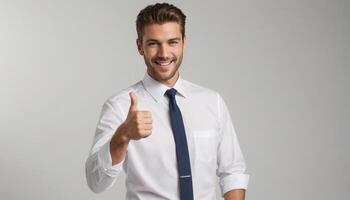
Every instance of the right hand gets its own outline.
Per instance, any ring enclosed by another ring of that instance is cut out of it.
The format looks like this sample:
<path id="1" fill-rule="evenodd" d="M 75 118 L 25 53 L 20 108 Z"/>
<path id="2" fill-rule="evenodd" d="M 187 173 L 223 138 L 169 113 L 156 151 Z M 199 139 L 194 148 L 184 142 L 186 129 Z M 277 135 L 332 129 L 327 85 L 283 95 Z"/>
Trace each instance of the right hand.
<path id="1" fill-rule="evenodd" d="M 132 140 L 138 140 L 142 138 L 148 137 L 151 133 L 152 129 L 152 116 L 150 111 L 138 111 L 137 104 L 137 97 L 135 93 L 133 92 L 129 92 L 129 97 L 130 95 L 131 102 L 128 114 L 126 119 L 122 125 L 123 127 L 123 131 L 122 131 L 125 137 Z"/>

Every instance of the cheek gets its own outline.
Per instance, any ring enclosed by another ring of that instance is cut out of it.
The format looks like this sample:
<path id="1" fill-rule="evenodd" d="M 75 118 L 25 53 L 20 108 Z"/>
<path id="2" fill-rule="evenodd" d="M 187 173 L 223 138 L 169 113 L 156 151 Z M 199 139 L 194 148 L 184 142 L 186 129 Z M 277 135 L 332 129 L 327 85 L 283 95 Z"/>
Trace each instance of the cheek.
<path id="1" fill-rule="evenodd" d="M 180 45 L 173 48 L 174 53 L 175 52 L 179 54 L 181 54 L 183 51 L 183 45 Z"/>
<path id="2" fill-rule="evenodd" d="M 155 57 L 156 53 L 156 50 L 152 49 L 145 49 L 144 54 L 147 59 L 153 59 L 151 58 Z"/>
<path id="3" fill-rule="evenodd" d="M 183 53 L 183 50 L 181 49 L 176 49 L 174 52 L 174 53 L 176 56 L 177 57 L 181 57 Z"/>

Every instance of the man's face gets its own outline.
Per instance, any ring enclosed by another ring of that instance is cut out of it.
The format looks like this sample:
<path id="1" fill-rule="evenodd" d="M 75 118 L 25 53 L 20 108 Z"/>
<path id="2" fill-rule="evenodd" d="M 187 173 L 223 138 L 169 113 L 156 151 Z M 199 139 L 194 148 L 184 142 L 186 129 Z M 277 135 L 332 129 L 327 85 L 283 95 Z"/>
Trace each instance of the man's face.
<path id="1" fill-rule="evenodd" d="M 185 44 L 186 39 L 182 37 L 181 28 L 179 24 L 175 22 L 168 22 L 161 25 L 157 24 L 145 25 L 142 40 L 137 39 L 137 44 L 139 52 L 144 58 L 147 69 L 148 74 L 153 78 L 169 86 L 173 86 L 175 83 L 179 75 L 179 68 L 181 64 L 183 57 L 183 52 Z"/>

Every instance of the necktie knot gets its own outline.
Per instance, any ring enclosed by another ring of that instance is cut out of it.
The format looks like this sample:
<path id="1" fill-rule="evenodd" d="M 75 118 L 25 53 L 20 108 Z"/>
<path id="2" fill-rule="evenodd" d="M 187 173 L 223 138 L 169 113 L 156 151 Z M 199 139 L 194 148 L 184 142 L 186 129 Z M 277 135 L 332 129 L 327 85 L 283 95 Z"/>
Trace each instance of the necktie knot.
<path id="1" fill-rule="evenodd" d="M 165 92 L 165 94 L 169 99 L 174 100 L 175 98 L 175 96 L 177 92 L 177 90 L 173 88 L 169 89 Z"/>

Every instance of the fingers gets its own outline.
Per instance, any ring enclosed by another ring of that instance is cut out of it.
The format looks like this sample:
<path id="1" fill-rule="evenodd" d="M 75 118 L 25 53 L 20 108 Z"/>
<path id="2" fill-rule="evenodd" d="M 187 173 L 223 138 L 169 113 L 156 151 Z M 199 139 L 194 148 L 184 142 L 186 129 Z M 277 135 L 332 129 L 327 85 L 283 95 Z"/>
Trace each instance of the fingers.
<path id="1" fill-rule="evenodd" d="M 153 126 L 152 124 L 144 124 L 143 129 L 147 131 L 152 130 Z"/>
<path id="2" fill-rule="evenodd" d="M 151 135 L 152 131 L 152 128 L 148 128 L 150 129 L 144 129 L 141 131 L 140 132 L 140 136 L 141 138 L 145 138 Z"/>
<path id="3" fill-rule="evenodd" d="M 136 94 L 132 91 L 130 92 L 129 93 L 129 94 L 131 102 L 129 110 L 130 113 L 130 111 L 132 112 L 136 112 L 137 110 L 137 98 Z"/>
<path id="4" fill-rule="evenodd" d="M 151 135 L 153 126 L 152 113 L 149 111 L 138 111 L 138 98 L 136 94 L 132 91 L 130 93 L 129 91 L 130 103 L 129 112 L 126 120 L 125 121 L 125 126 L 129 128 L 127 128 L 128 132 L 128 137 L 131 139 L 137 140 L 143 138 L 145 138 Z"/>
<path id="5" fill-rule="evenodd" d="M 152 118 L 152 115 L 150 111 L 138 111 L 138 115 L 139 113 L 140 117 L 145 118 Z"/>
<path id="6" fill-rule="evenodd" d="M 130 92 L 129 93 L 130 98 L 131 102 L 130 105 L 129 112 L 131 111 L 140 113 L 140 115 L 143 115 L 141 116 L 147 118 L 151 117 L 151 112 L 149 111 L 138 111 L 137 103 L 138 99 L 136 94 L 132 91 Z"/>
<path id="7" fill-rule="evenodd" d="M 152 128 L 153 128 L 152 124 L 143 124 L 143 125 L 138 127 L 137 133 L 139 134 L 135 135 L 133 139 L 139 140 L 140 139 L 145 138 L 151 135 L 152 133 Z"/>
<path id="8" fill-rule="evenodd" d="M 153 124 L 153 122 L 152 118 L 146 118 L 148 119 L 144 119 L 143 122 L 145 124 Z"/>

